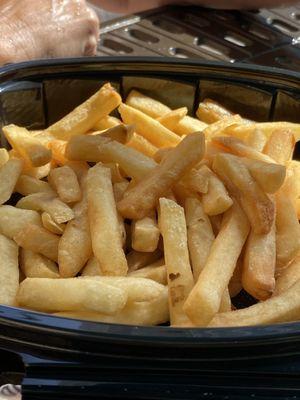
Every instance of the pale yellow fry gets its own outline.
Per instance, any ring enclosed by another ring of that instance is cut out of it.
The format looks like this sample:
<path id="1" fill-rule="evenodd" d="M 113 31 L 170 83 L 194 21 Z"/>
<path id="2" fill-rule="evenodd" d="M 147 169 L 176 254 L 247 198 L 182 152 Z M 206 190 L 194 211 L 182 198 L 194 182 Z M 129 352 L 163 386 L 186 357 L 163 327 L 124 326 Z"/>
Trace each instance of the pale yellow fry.
<path id="1" fill-rule="evenodd" d="M 216 315 L 209 325 L 211 327 L 252 326 L 287 322 L 292 321 L 297 321 L 300 317 L 300 279 L 294 285 L 279 295 L 270 298 L 263 302 L 258 303 L 250 307 Z"/>
<path id="2" fill-rule="evenodd" d="M 197 281 L 199 276 L 205 265 L 212 245 L 215 238 L 209 218 L 205 213 L 201 202 L 196 198 L 187 198 L 185 202 L 185 212 L 187 228 L 188 245 L 195 283 Z"/>
<path id="3" fill-rule="evenodd" d="M 195 133 L 187 136 L 177 145 L 155 169 L 152 174 L 147 175 L 145 179 L 137 183 L 132 189 L 127 191 L 126 196 L 118 204 L 118 209 L 124 217 L 135 219 L 140 219 L 146 216 L 155 206 L 159 198 L 170 190 L 175 183 L 189 170 L 201 160 L 205 151 L 205 142 L 203 134 L 199 133 Z"/>
<path id="4" fill-rule="evenodd" d="M 36 253 L 40 253 L 51 260 L 57 262 L 58 258 L 58 252 L 59 236 L 55 235 L 51 233 L 45 229 L 36 225 L 29 224 L 17 233 L 14 237 L 15 242 L 21 247 L 25 249 L 30 250 Z"/>
<path id="5" fill-rule="evenodd" d="M 5 305 L 16 306 L 16 297 L 19 286 L 19 277 L 18 254 L 18 247 L 15 242 L 0 234 L 0 255 L 1 253 L 0 262 L 0 304 Z"/>
<path id="6" fill-rule="evenodd" d="M 93 129 L 98 130 L 105 130 L 113 127 L 122 124 L 122 121 L 119 119 L 115 117 L 108 115 L 104 117 L 101 120 L 97 121 L 93 128 Z"/>
<path id="7" fill-rule="evenodd" d="M 31 176 L 37 179 L 42 179 L 48 176 L 48 175 L 52 168 L 53 168 L 57 165 L 53 162 L 51 162 L 43 166 L 34 168 L 35 167 L 32 167 L 28 164 L 24 163 L 22 174 Z"/>
<path id="8" fill-rule="evenodd" d="M 275 287 L 274 296 L 283 293 L 292 286 L 299 280 L 300 280 L 300 256 L 298 255 L 288 266 L 281 271 L 279 275 L 276 279 Z"/>
<path id="9" fill-rule="evenodd" d="M 17 182 L 21 174 L 22 170 L 23 164 L 22 160 L 16 159 L 9 159 L 0 169 L 0 205 L 8 201 L 14 191 Z"/>
<path id="10" fill-rule="evenodd" d="M 41 218 L 38 212 L 31 210 L 27 210 L 19 209 L 15 207 L 8 205 L 2 205 L 0 208 L 0 233 L 12 239 L 15 235 L 29 224 L 38 225 L 36 226 L 41 226 Z"/>
<path id="11" fill-rule="evenodd" d="M 226 312 L 231 311 L 232 307 L 231 300 L 229 292 L 228 287 L 224 290 L 221 300 L 220 305 L 219 312 L 222 313 Z"/>
<path id="12" fill-rule="evenodd" d="M 238 260 L 232 276 L 229 283 L 228 287 L 230 295 L 231 299 L 232 298 L 239 294 L 241 291 L 243 287 L 242 286 L 242 281 L 241 283 L 242 277 L 242 272 L 243 266 L 242 262 L 242 258 L 241 256 Z"/>
<path id="13" fill-rule="evenodd" d="M 129 273 L 128 274 L 129 277 L 140 277 L 144 278 L 151 279 L 163 285 L 167 285 L 167 270 L 165 265 L 157 266 L 152 266 L 150 265 Z"/>
<path id="14" fill-rule="evenodd" d="M 43 223 L 44 228 L 51 232 L 55 234 L 62 235 L 65 229 L 65 225 L 63 224 L 59 224 L 55 222 L 49 213 L 45 212 L 43 212 L 41 216 L 42 220 L 42 225 Z"/>
<path id="15" fill-rule="evenodd" d="M 249 224 L 246 216 L 238 205 L 234 204 L 231 209 L 226 212 L 221 229 L 213 244 L 205 266 L 200 275 L 196 284 L 190 294 L 184 305 L 184 309 L 189 317 L 196 325 L 203 326 L 207 325 L 219 310 L 221 301 L 224 291 L 228 285 L 245 242 L 249 231 Z"/>
<path id="16" fill-rule="evenodd" d="M 25 175 L 21 175 L 18 180 L 15 187 L 15 191 L 25 196 L 35 193 L 44 192 L 54 194 L 54 192 L 49 183 L 31 176 Z"/>
<path id="17" fill-rule="evenodd" d="M 65 278 L 76 276 L 79 271 L 80 271 L 92 255 L 92 249 L 91 238 L 87 213 L 84 213 L 76 217 L 71 221 L 69 221 L 59 242 L 58 251 L 58 262 L 60 275 Z"/>
<path id="18" fill-rule="evenodd" d="M 57 265 L 52 261 L 40 254 L 35 253 L 29 250 L 23 249 L 22 248 L 21 253 L 20 267 L 26 277 L 33 278 L 47 278 L 56 279 L 60 277 Z"/>
<path id="19" fill-rule="evenodd" d="M 282 165 L 276 164 L 268 163 L 261 161 L 250 159 L 245 157 L 241 159 L 242 161 L 247 167 L 249 171 L 252 176 L 266 193 L 274 193 L 278 191 L 282 186 L 284 182 L 286 175 L 286 167 Z"/>
<path id="20" fill-rule="evenodd" d="M 242 276 L 242 282 L 243 288 L 255 298 L 259 300 L 265 300 L 271 296 L 275 287 L 275 276 L 276 254 L 276 242 L 275 219 L 271 229 L 267 234 L 255 234 L 252 230 L 250 233 L 244 251 L 244 258 Z"/>
<path id="21" fill-rule="evenodd" d="M 81 186 L 82 180 L 86 178 L 89 167 L 88 163 L 84 161 L 67 161 L 66 165 L 70 167 L 75 173 L 80 184 Z"/>
<path id="22" fill-rule="evenodd" d="M 296 257 L 300 249 L 300 227 L 297 216 L 296 212 L 290 199 L 283 193 L 279 192 L 276 196 L 276 205 L 277 209 L 276 216 L 276 267 L 277 271 L 286 266 Z"/>
<path id="23" fill-rule="evenodd" d="M 161 233 L 163 237 L 165 264 L 166 263 L 169 294 L 169 299 L 170 319 L 171 325 L 178 325 L 190 322 L 183 309 L 183 305 L 194 285 L 194 281 L 189 258 L 187 239 L 186 221 L 183 208 L 171 200 L 161 198 L 159 202 L 159 222 Z"/>
<path id="24" fill-rule="evenodd" d="M 218 146 L 231 152 L 236 155 L 243 157 L 248 157 L 248 158 L 269 163 L 273 163 L 276 161 L 267 155 L 260 152 L 249 146 L 241 140 L 234 137 L 217 136 L 212 139 L 213 144 Z"/>
<path id="25" fill-rule="evenodd" d="M 64 140 L 60 140 L 56 139 L 55 140 L 51 140 L 48 145 L 52 152 L 52 159 L 59 165 L 64 165 L 66 164 L 68 160 L 66 157 L 65 152 L 67 144 L 68 143 Z"/>
<path id="26" fill-rule="evenodd" d="M 226 117 L 233 115 L 233 113 L 221 105 L 217 102 L 208 98 L 207 98 L 200 102 L 198 108 L 196 112 L 197 117 L 202 121 L 208 124 L 210 124 L 218 121 Z"/>
<path id="27" fill-rule="evenodd" d="M 203 169 L 207 172 L 209 178 L 208 183 L 208 188 L 207 193 L 202 194 L 202 202 L 205 213 L 210 216 L 218 215 L 223 213 L 229 209 L 232 206 L 233 202 L 226 189 L 222 181 L 207 167 L 203 165 Z"/>
<path id="28" fill-rule="evenodd" d="M 98 313 L 76 312 L 64 312 L 56 313 L 57 316 L 77 319 L 82 320 L 90 320 L 99 322 L 134 325 L 158 325 L 169 321 L 168 296 L 167 288 L 165 288 L 160 297 L 148 302 L 140 302 L 128 303 L 123 310 L 116 314 L 110 316 Z"/>
<path id="29" fill-rule="evenodd" d="M 55 222 L 59 224 L 67 222 L 74 218 L 74 213 L 72 209 L 58 198 L 53 196 L 51 193 L 39 192 L 41 193 L 34 193 L 30 195 L 26 196 L 22 198 L 17 202 L 16 207 L 24 209 L 29 209 L 37 211 L 41 211 L 49 213 Z"/>
<path id="30" fill-rule="evenodd" d="M 127 134 L 126 143 L 127 146 L 135 149 L 140 152 L 149 157 L 153 157 L 156 152 L 157 152 L 158 148 L 151 143 L 147 139 L 133 131 L 132 131 Z"/>
<path id="31" fill-rule="evenodd" d="M 252 177 L 247 168 L 240 159 L 229 154 L 220 154 L 216 155 L 213 164 L 213 169 L 222 179 L 225 183 L 227 187 L 239 201 L 248 217 L 254 232 L 258 234 L 268 233 L 271 229 L 275 216 L 275 208 L 273 203 Z M 235 188 L 232 189 L 233 185 L 237 188 L 238 192 L 235 191 Z"/>
<path id="32" fill-rule="evenodd" d="M 117 287 L 112 286 L 96 280 L 76 278 L 60 279 L 38 278 L 26 278 L 20 285 L 17 297 L 19 306 L 41 311 L 55 312 L 60 311 L 71 311 L 82 310 L 99 312 L 107 314 L 113 314 L 123 309 L 127 301 L 127 297 L 125 291 Z"/>
<path id="33" fill-rule="evenodd" d="M 285 129 L 275 129 L 272 133 L 267 142 L 263 150 L 264 153 L 269 156 L 273 159 L 280 164 L 284 164 L 292 158 L 293 153 L 295 145 L 295 139 L 292 131 Z"/>
<path id="34" fill-rule="evenodd" d="M 132 233 L 131 231 L 132 244 L 132 248 L 137 251 L 144 252 L 153 252 L 157 248 L 160 235 L 160 232 L 158 228 L 155 214 L 154 212 L 139 220 L 133 221 L 131 225 Z"/>
<path id="35" fill-rule="evenodd" d="M 134 124 L 136 132 L 144 137 L 148 140 L 154 145 L 158 147 L 163 147 L 174 146 L 180 142 L 180 137 L 173 132 L 162 125 L 161 123 L 140 111 L 125 104 L 121 104 L 118 109 L 124 123 L 129 124 Z"/>
<path id="36" fill-rule="evenodd" d="M 300 165 L 299 161 L 293 160 L 292 160 L 286 163 L 286 177 L 283 185 L 281 188 L 281 193 L 283 193 L 288 197 L 289 197 L 293 204 L 296 209 L 297 209 L 297 204 L 298 200 L 300 197 Z"/>
<path id="37" fill-rule="evenodd" d="M 211 178 L 212 173 L 206 165 L 204 165 L 199 168 L 194 168 L 189 171 L 182 179 L 181 182 L 183 183 L 186 188 L 197 193 L 201 193 L 203 194 L 208 192 L 209 186 L 210 176 Z"/>
<path id="38" fill-rule="evenodd" d="M 100 267 L 98 260 L 97 261 L 96 257 L 92 256 L 88 261 L 84 268 L 83 268 L 81 272 L 81 276 L 102 276 L 103 274 Z"/>
<path id="39" fill-rule="evenodd" d="M 153 157 L 153 159 L 156 161 L 154 162 L 160 163 L 167 155 L 172 149 L 172 147 L 164 147 L 166 148 L 161 148 L 157 150 L 157 151 Z"/>
<path id="40" fill-rule="evenodd" d="M 136 90 L 131 90 L 126 100 L 126 104 L 134 108 L 139 110 L 153 118 L 158 118 L 170 112 L 172 110 L 168 106 L 152 98 L 141 93 Z"/>
<path id="41" fill-rule="evenodd" d="M 124 252 L 122 246 L 122 239 L 120 233 L 118 218 L 117 213 L 111 180 L 111 174 L 109 169 L 99 164 L 89 169 L 87 181 L 88 205 L 88 213 L 92 244 L 94 254 L 99 262 L 102 270 L 105 275 L 126 275 L 128 267 Z"/>
<path id="42" fill-rule="evenodd" d="M 165 114 L 158 118 L 157 119 L 160 123 L 168 129 L 172 131 L 174 131 L 180 121 L 186 116 L 188 111 L 186 107 L 182 107 L 171 111 L 166 114 Z M 197 131 L 199 130 L 198 128 Z"/>
<path id="43" fill-rule="evenodd" d="M 225 117 L 222 119 L 207 126 L 204 130 L 205 137 L 209 140 L 213 139 L 215 136 L 219 136 L 224 133 L 225 129 L 236 123 L 241 121 L 242 120 L 240 116 L 238 115 L 231 115 L 233 116 Z"/>
<path id="44" fill-rule="evenodd" d="M 127 302 L 133 302 L 137 301 L 140 302 L 149 301 L 153 300 L 161 295 L 162 291 L 164 291 L 164 286 L 150 279 L 143 278 L 139 277 L 133 277 L 125 276 L 127 277 L 107 276 L 87 276 L 81 279 L 91 279 L 99 281 L 112 286 L 117 287 L 125 291 L 127 295 Z"/>
<path id="45" fill-rule="evenodd" d="M 67 140 L 73 136 L 84 134 L 89 131 L 96 123 L 98 121 L 105 117 L 121 103 L 121 98 L 120 96 L 109 83 L 108 83 L 103 86 L 96 93 L 83 103 L 77 107 L 63 118 L 46 129 L 46 134 L 49 134 L 59 139 Z"/>
<path id="46" fill-rule="evenodd" d="M 4 148 L 0 148 L 0 167 L 2 167 L 9 159 L 9 155 L 8 151 Z"/>
<path id="47" fill-rule="evenodd" d="M 200 132 L 204 131 L 207 127 L 208 125 L 205 123 L 195 118 L 188 116 L 186 116 L 181 119 L 173 130 L 177 135 L 181 136 L 188 135 L 195 132 Z"/>
<path id="48" fill-rule="evenodd" d="M 12 147 L 14 149 L 33 167 L 37 167 L 42 166 L 50 162 L 52 157 L 52 153 L 50 149 L 49 149 L 41 143 L 37 137 L 32 136 L 26 128 L 19 127 L 15 125 L 11 124 L 3 127 L 3 132 L 6 138 Z"/>
<path id="49" fill-rule="evenodd" d="M 77 177 L 75 173 L 69 166 L 66 165 L 61 167 L 56 168 L 51 171 L 48 177 L 48 181 L 50 184 L 57 192 L 59 197 L 63 202 L 68 203 L 76 202 L 80 200 L 82 195 L 81 191 Z"/>
<path id="50" fill-rule="evenodd" d="M 157 248 L 154 252 L 150 253 L 137 252 L 133 250 L 126 255 L 128 266 L 128 272 L 132 272 L 149 265 L 158 262 L 160 266 L 161 265 L 165 262 L 161 259 L 162 255 L 161 251 Z"/>
<path id="51" fill-rule="evenodd" d="M 254 130 L 250 132 L 248 136 L 246 141 L 248 145 L 249 146 L 260 152 L 263 152 L 263 150 L 266 144 L 267 140 L 267 139 L 264 133 L 259 129 L 254 129 Z"/>

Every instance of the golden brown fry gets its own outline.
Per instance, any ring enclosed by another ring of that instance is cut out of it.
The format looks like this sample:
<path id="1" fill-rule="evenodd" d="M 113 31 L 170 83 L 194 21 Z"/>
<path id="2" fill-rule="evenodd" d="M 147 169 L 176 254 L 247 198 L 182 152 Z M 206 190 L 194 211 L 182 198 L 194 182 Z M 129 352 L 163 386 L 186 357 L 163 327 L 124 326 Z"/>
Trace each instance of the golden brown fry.
<path id="1" fill-rule="evenodd" d="M 213 327 L 249 326 L 270 324 L 286 322 L 298 320 L 300 315 L 300 279 L 291 287 L 279 295 L 273 297 L 263 302 L 258 303 L 250 307 L 234 311 L 218 314 L 212 320 L 208 326 Z"/>
<path id="2" fill-rule="evenodd" d="M 200 275 L 196 284 L 190 294 L 184 305 L 184 310 L 195 325 L 204 326 L 211 321 L 211 320 L 219 310 L 221 301 L 224 291 L 228 285 L 245 242 L 249 231 L 249 224 L 246 216 L 238 205 L 234 204 L 231 209 L 226 212 L 226 216 L 223 221 L 221 230 L 213 244 L 205 266 Z"/>
<path id="3" fill-rule="evenodd" d="M 223 214 L 217 214 L 219 215 L 211 216 L 209 217 L 212 227 L 213 231 L 216 237 L 219 232 L 221 228 L 223 218 Z"/>
<path id="4" fill-rule="evenodd" d="M 229 154 L 220 154 L 215 157 L 213 165 L 214 171 L 222 178 L 230 192 L 233 184 L 238 189 L 239 193 L 236 193 L 235 188 L 233 194 L 241 204 L 250 221 L 252 228 L 256 234 L 268 233 L 271 229 L 275 216 L 275 209 L 274 205 L 270 199 L 262 190 L 258 184 L 254 181 L 247 168 L 239 158 L 233 157 Z"/>
<path id="5" fill-rule="evenodd" d="M 276 269 L 277 271 L 286 266 L 296 257 L 300 249 L 300 227 L 297 216 L 296 212 L 290 199 L 286 197 L 284 193 L 279 192 L 276 196 L 276 205 L 277 209 L 276 218 Z"/>
<path id="6" fill-rule="evenodd" d="M 156 153 L 158 149 L 150 142 L 147 139 L 133 131 L 132 131 L 127 134 L 126 143 L 127 146 L 135 149 L 140 152 L 149 157 L 153 157 Z"/>
<path id="7" fill-rule="evenodd" d="M 233 115 L 233 113 L 227 109 L 217 102 L 208 98 L 207 98 L 200 102 L 198 108 L 196 112 L 197 117 L 202 121 L 208 124 L 210 124 L 218 121 L 224 118 L 224 117 L 228 117 Z"/>
<path id="8" fill-rule="evenodd" d="M 58 195 L 63 202 L 68 203 L 76 202 L 80 200 L 82 195 L 81 191 L 77 177 L 75 173 L 69 166 L 65 165 L 66 166 L 56 168 L 51 171 L 48 177 L 48 181 L 50 184 L 56 191 Z"/>
<path id="9" fill-rule="evenodd" d="M 83 134 L 89 131 L 96 123 L 98 121 L 105 117 L 121 103 L 121 98 L 120 96 L 109 83 L 108 83 L 103 86 L 96 93 L 83 103 L 77 107 L 63 118 L 46 129 L 46 134 L 50 134 L 58 139 L 67 140 L 74 136 Z"/>
<path id="10" fill-rule="evenodd" d="M 17 182 L 21 174 L 23 165 L 22 161 L 18 159 L 11 159 L 0 168 L 0 205 L 8 201 L 14 191 Z"/>
<path id="11" fill-rule="evenodd" d="M 200 132 L 204 131 L 207 127 L 207 124 L 195 118 L 188 116 L 184 116 L 178 123 L 174 129 L 173 129 L 176 134 L 180 136 L 188 135 L 195 132 Z"/>
<path id="12" fill-rule="evenodd" d="M 199 276 L 205 265 L 213 242 L 215 238 L 210 221 L 203 209 L 201 202 L 196 198 L 187 198 L 185 202 L 185 212 L 187 228 L 188 245 L 195 283 L 197 281 Z"/>
<path id="13" fill-rule="evenodd" d="M 65 155 L 66 145 L 67 147 L 67 142 L 63 140 L 54 139 L 56 140 L 51 140 L 48 145 L 49 149 L 51 149 L 52 153 L 52 159 L 59 165 L 64 165 L 66 164 L 68 160 Z"/>
<path id="14" fill-rule="evenodd" d="M 58 256 L 58 251 L 59 237 L 49 232 L 45 229 L 36 225 L 29 224 L 17 233 L 14 237 L 15 242 L 21 247 L 25 249 L 30 250 L 36 253 L 40 253 L 51 260 L 57 262 Z"/>
<path id="15" fill-rule="evenodd" d="M 161 124 L 170 130 L 173 131 L 181 120 L 187 115 L 187 111 L 188 111 L 186 107 L 182 107 L 171 111 L 166 114 L 165 114 L 158 118 L 157 119 Z M 197 131 L 199 130 L 198 128 Z"/>
<path id="16" fill-rule="evenodd" d="M 180 137 L 173 132 L 162 125 L 161 123 L 140 111 L 125 104 L 121 104 L 118 110 L 121 115 L 123 121 L 127 124 L 134 124 L 137 133 L 141 135 L 151 142 L 154 146 L 161 147 L 176 146 L 180 141 Z"/>
<path id="17" fill-rule="evenodd" d="M 125 144 L 128 133 L 129 134 L 134 131 L 134 126 L 132 125 L 127 125 L 121 124 L 116 126 L 115 126 L 104 131 L 100 132 L 98 132 L 101 136 L 107 138 L 111 140 L 114 140 L 120 143 Z M 91 135 L 95 135 L 98 133 L 96 132 Z"/>
<path id="18" fill-rule="evenodd" d="M 126 193 L 126 197 L 118 203 L 118 209 L 124 217 L 136 219 L 140 219 L 146 216 L 155 206 L 160 196 L 168 192 L 175 183 L 190 169 L 202 159 L 205 149 L 205 142 L 203 134 L 199 133 L 195 133 L 188 136 L 175 148 L 170 152 L 162 163 L 150 174 L 142 181 Z"/>
<path id="19" fill-rule="evenodd" d="M 132 90 L 127 97 L 126 102 L 127 105 L 139 110 L 153 118 L 158 118 L 170 112 L 171 110 L 169 107 L 158 101 L 141 93 L 136 90 Z"/>
<path id="20" fill-rule="evenodd" d="M 264 153 L 269 156 L 273 159 L 280 164 L 284 164 L 291 159 L 293 154 L 295 143 L 295 139 L 293 134 L 291 130 L 281 129 L 275 129 L 272 133 L 267 142 L 263 150 Z"/>
<path id="21" fill-rule="evenodd" d="M 0 234 L 0 251 L 1 255 L 0 260 L 0 304 L 3 305 L 16 306 L 16 297 L 19 286 L 19 278 L 18 255 L 18 247 L 15 242 Z"/>
<path id="22" fill-rule="evenodd" d="M 100 153 L 99 147 L 103 144 L 111 141 L 111 139 L 103 136 L 100 133 L 95 135 L 81 135 L 72 137 L 68 142 L 65 150 L 65 154 L 68 159 L 74 161 L 83 161 L 96 162 L 100 161 L 101 151 Z M 111 162 L 113 160 L 107 158 L 101 161 L 107 162 Z"/>
<path id="23" fill-rule="evenodd" d="M 203 194 L 208 192 L 209 186 L 210 177 L 212 173 L 206 165 L 204 165 L 199 168 L 194 168 L 192 169 L 183 177 L 181 181 L 187 189 L 188 189 L 197 193 L 201 193 Z"/>
<path id="24" fill-rule="evenodd" d="M 88 173 L 87 183 L 88 203 L 88 211 L 89 223 L 92 241 L 93 250 L 102 270 L 105 275 L 126 275 L 128 267 L 124 252 L 122 246 L 122 242 L 113 191 L 111 180 L 111 174 L 109 169 L 99 164 L 90 169 Z"/>
<path id="25" fill-rule="evenodd" d="M 222 118 L 222 119 L 207 126 L 204 130 L 205 137 L 209 140 L 213 139 L 215 136 L 219 136 L 223 134 L 226 129 L 232 125 L 238 123 L 236 122 L 241 122 L 242 118 L 238 115 L 233 115 L 231 116 Z"/>
<path id="26" fill-rule="evenodd" d="M 159 226 L 163 237 L 165 261 L 167 270 L 167 274 L 169 293 L 169 301 L 170 319 L 171 325 L 174 326 L 190 322 L 183 309 L 183 306 L 193 287 L 194 281 L 189 259 L 187 239 L 186 223 L 183 208 L 171 200 L 160 198 L 159 202 L 160 206 L 159 211 Z"/>
<path id="27" fill-rule="evenodd" d="M 49 183 L 31 176 L 25 175 L 21 175 L 18 180 L 15 187 L 15 191 L 25 196 L 35 193 L 44 192 L 54 194 L 54 192 Z"/>
<path id="28" fill-rule="evenodd" d="M 35 278 L 49 278 L 56 279 L 60 277 L 57 265 L 53 261 L 48 259 L 42 255 L 38 254 L 26 249 L 21 249 L 21 256 L 20 267 L 26 277 Z"/>
<path id="29" fill-rule="evenodd" d="M 300 165 L 299 161 L 293 160 L 286 163 L 286 177 L 283 185 L 281 188 L 281 193 L 283 193 L 288 197 L 289 197 L 295 208 L 297 208 L 297 204 L 298 200 L 300 197 Z"/>

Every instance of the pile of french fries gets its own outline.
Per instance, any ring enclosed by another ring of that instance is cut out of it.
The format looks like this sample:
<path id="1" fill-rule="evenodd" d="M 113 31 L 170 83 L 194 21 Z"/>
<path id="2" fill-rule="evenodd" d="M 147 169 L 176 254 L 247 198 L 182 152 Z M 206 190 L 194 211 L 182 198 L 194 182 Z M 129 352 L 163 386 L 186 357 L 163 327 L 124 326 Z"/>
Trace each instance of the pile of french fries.
<path id="1" fill-rule="evenodd" d="M 108 82 L 94 95 L 63 118 L 43 131 L 32 131 L 13 125 L 4 126 L 3 132 L 12 150 L 0 149 L 0 303 L 72 318 L 135 325 L 155 325 L 169 322 L 172 327 L 226 327 L 277 323 L 300 320 L 300 163 L 292 159 L 296 141 L 300 138 L 300 125 L 286 122 L 256 123 L 233 113 L 214 101 L 207 99 L 200 103 L 195 118 L 187 115 L 187 108 L 173 109 L 135 90 L 130 91 L 125 103 Z M 243 289 L 257 300 L 255 305 L 237 311 L 231 301 Z M 118 111 L 119 118 L 111 115 L 114 110 Z"/>

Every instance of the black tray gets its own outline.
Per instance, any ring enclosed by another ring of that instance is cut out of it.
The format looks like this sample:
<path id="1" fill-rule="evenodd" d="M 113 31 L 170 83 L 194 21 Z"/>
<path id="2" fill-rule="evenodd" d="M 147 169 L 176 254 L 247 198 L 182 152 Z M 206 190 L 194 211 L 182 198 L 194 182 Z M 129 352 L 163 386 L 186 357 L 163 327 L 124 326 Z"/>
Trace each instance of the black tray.
<path id="1" fill-rule="evenodd" d="M 152 399 L 175 398 L 207 398 L 211 392 L 220 398 L 237 399 L 252 394 L 259 398 L 287 398 L 298 395 L 300 388 L 300 322 L 258 327 L 205 329 L 171 329 L 167 327 L 142 327 L 115 325 L 65 319 L 15 308 L 0 306 L 0 348 L 5 349 L 0 355 L 0 370 L 7 371 L 6 363 L 10 363 L 10 369 L 25 375 L 23 382 L 24 399 L 42 397 L 33 397 L 38 389 L 48 393 L 49 398 L 75 398 L 83 394 L 85 398 L 98 398 L 100 390 L 103 398 L 139 398 Z M 0 120 L 2 124 L 15 123 L 37 129 L 42 128 L 55 121 L 98 89 L 102 82 L 110 81 L 124 94 L 133 86 L 164 101 L 171 107 L 187 105 L 192 113 L 201 98 L 208 97 L 218 100 L 244 116 L 262 121 L 283 119 L 296 122 L 300 120 L 300 74 L 284 70 L 239 64 L 214 63 L 157 58 L 98 58 L 31 62 L 3 67 L 0 71 Z M 61 394 L 57 392 L 59 383 L 66 389 Z"/>

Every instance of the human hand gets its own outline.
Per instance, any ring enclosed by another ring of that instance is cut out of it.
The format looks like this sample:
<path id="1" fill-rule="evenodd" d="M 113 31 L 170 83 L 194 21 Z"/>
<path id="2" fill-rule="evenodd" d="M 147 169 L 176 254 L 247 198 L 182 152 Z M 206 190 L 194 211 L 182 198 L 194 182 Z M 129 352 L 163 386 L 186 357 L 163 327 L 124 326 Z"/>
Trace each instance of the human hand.
<path id="1" fill-rule="evenodd" d="M 65 57 L 88 56 L 95 54 L 99 35 L 99 22 L 95 12 L 88 6 L 85 0 L 2 0 L 0 3 L 0 63 L 15 62 L 40 58 Z"/>

